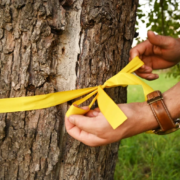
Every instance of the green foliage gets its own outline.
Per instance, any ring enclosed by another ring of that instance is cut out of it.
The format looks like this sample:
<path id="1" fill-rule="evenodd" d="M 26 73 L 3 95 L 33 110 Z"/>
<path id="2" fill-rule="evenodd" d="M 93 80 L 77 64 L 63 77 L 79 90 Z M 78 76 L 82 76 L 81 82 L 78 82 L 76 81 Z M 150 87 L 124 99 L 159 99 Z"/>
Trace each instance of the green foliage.
<path id="1" fill-rule="evenodd" d="M 138 26 L 139 22 L 145 23 L 145 19 L 148 19 L 148 22 L 146 22 L 146 27 L 151 29 L 153 31 L 157 32 L 158 34 L 171 36 L 177 38 L 180 34 L 180 30 L 179 26 L 180 22 L 180 0 L 151 0 L 147 1 L 143 1 L 143 4 L 139 4 L 139 6 L 137 12 L 138 22 L 137 20 L 137 24 Z M 145 12 L 143 7 L 146 5 L 150 6 L 149 7 L 149 12 Z"/>
<path id="2" fill-rule="evenodd" d="M 166 77 L 171 77 L 171 76 L 178 79 L 180 82 L 180 63 L 177 64 L 177 65 L 171 68 L 170 69 L 167 73 Z"/>
<path id="3" fill-rule="evenodd" d="M 159 34 L 176 38 L 180 37 L 180 0 L 144 0 L 142 4 L 140 0 L 140 3 L 137 12 L 137 19 L 136 28 L 137 30 L 140 23 L 145 23 L 147 28 Z M 167 76 L 171 76 L 176 77 L 180 79 L 180 64 L 177 65 L 177 66 L 172 67 L 169 72 L 168 71 Z M 142 42 L 142 41 L 139 36 L 136 39 L 138 43 Z M 145 5 L 146 7 L 148 6 L 150 11 L 146 12 L 145 11 Z"/>

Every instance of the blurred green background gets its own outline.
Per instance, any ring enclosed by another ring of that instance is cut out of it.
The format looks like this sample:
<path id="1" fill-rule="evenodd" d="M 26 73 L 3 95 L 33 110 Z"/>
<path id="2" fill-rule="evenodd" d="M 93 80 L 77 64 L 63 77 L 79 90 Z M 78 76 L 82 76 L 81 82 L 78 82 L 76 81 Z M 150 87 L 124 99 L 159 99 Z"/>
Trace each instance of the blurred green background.
<path id="1" fill-rule="evenodd" d="M 122 140 L 119 148 L 118 159 L 115 172 L 114 179 L 117 180 L 179 180 L 180 178 L 180 130 L 171 134 L 162 136 L 148 134 L 144 133 L 133 137 Z M 148 84 L 155 90 L 161 90 L 162 93 L 167 90 L 177 83 L 179 79 L 172 76 L 168 77 L 166 72 L 161 71 L 157 71 L 160 77 L 158 80 L 153 81 L 149 81 L 143 80 Z M 144 98 L 142 88 L 139 86 L 128 86 L 128 103 L 133 102 L 143 102 Z"/>

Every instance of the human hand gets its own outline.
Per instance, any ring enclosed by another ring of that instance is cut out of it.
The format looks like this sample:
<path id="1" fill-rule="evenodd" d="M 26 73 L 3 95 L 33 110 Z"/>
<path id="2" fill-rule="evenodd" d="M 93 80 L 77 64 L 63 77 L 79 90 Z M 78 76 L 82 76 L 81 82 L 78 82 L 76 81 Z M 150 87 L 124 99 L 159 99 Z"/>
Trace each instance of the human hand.
<path id="1" fill-rule="evenodd" d="M 118 105 L 123 112 L 124 112 L 127 117 L 127 120 L 116 129 L 114 130 L 110 125 L 104 116 L 97 107 L 95 110 L 91 110 L 85 115 L 87 116 L 81 115 L 73 115 L 69 117 L 70 118 L 65 117 L 65 124 L 67 132 L 73 137 L 87 145 L 92 146 L 99 146 L 115 142 L 121 139 L 129 137 L 158 127 L 158 124 L 153 115 L 152 112 L 146 102 L 142 102 L 144 103 L 140 103 L 120 104 Z M 83 107 L 85 109 L 89 107 Z"/>
<path id="2" fill-rule="evenodd" d="M 73 137 L 87 145 L 92 146 L 99 146 L 115 142 L 121 139 L 129 137 L 149 130 L 155 129 L 159 126 L 149 106 L 146 102 L 141 102 L 143 103 L 139 103 L 119 104 L 118 106 L 124 113 L 127 117 L 127 120 L 117 128 L 114 130 L 97 107 L 95 110 L 91 110 L 85 115 L 87 116 L 81 115 L 73 115 L 69 117 L 70 118 L 65 117 L 65 124 L 67 132 Z M 164 93 L 163 94 L 163 98 L 166 105 L 171 115 L 172 119 L 177 119 L 180 115 L 180 108 L 179 110 L 180 102 L 180 82 L 173 87 Z M 84 107 L 82 108 L 86 109 L 89 107 Z"/>
<path id="3" fill-rule="evenodd" d="M 143 60 L 145 64 L 145 65 L 137 70 L 136 73 L 139 76 L 146 79 L 151 80 L 157 79 L 159 77 L 157 74 L 153 74 L 151 70 L 159 69 L 163 69 L 171 67 L 178 63 L 180 60 L 180 40 L 167 36 L 155 35 L 152 31 L 148 31 L 148 40 L 145 41 L 139 44 L 135 47 L 131 49 L 130 54 L 130 58 L 128 59 L 132 60 L 134 57 L 139 56 L 141 60 Z"/>

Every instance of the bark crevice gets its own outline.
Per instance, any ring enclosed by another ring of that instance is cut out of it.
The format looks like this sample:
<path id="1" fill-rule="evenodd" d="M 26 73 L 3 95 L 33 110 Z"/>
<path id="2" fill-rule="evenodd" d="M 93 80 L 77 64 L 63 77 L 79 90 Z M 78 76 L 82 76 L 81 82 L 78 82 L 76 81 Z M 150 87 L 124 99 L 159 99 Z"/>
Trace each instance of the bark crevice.
<path id="1" fill-rule="evenodd" d="M 12 1 L 8 0 L 0 0 L 0 7 L 0 98 L 27 96 L 31 96 L 94 86 L 103 84 L 108 79 L 114 75 L 127 64 L 129 52 L 134 34 L 135 15 L 138 2 L 130 0 L 114 1 L 102 0 L 97 1 L 91 0 L 51 0 L 47 1 L 41 0 L 34 1 L 16 0 Z M 40 110 L 36 110 L 24 112 L 8 113 L 0 114 L 0 179 L 43 180 L 73 180 L 78 179 L 97 180 L 112 179 L 116 161 L 119 143 L 114 143 L 106 146 L 94 148 L 88 147 L 72 138 L 66 133 L 64 125 L 64 115 L 72 101 L 61 105 Z M 115 102 L 120 103 L 126 101 L 126 89 L 121 87 L 106 90 Z"/>

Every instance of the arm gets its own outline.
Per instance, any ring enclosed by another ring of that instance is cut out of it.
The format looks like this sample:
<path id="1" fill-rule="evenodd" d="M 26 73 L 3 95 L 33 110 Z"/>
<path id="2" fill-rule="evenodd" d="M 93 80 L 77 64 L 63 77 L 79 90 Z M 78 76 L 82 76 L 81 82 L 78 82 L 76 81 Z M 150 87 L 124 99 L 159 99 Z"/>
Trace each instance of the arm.
<path id="1" fill-rule="evenodd" d="M 149 106 L 146 102 L 141 103 L 120 104 L 118 105 L 125 114 L 127 116 L 127 120 L 114 131 L 103 115 L 98 109 L 92 110 L 85 116 L 78 115 L 74 115 L 68 118 L 65 118 L 65 123 L 67 131 L 71 136 L 87 145 L 92 146 L 98 146 L 110 143 L 153 129 L 157 128 L 158 124 Z M 170 67 L 176 64 L 180 61 L 180 40 L 165 36 L 156 35 L 152 32 L 148 32 L 148 38 L 145 42 L 141 43 L 135 47 L 130 51 L 130 60 L 136 56 L 139 56 L 145 63 L 144 67 L 140 68 L 136 73 L 143 78 L 151 80 L 158 78 L 158 75 L 152 73 L 152 69 L 161 69 Z M 171 115 L 173 119 L 180 117 L 180 83 L 179 83 L 163 94 L 166 105 L 169 110 Z"/>
<path id="2" fill-rule="evenodd" d="M 120 104 L 118 105 L 121 109 L 126 115 L 128 119 L 114 131 L 103 115 L 98 109 L 92 110 L 85 116 L 79 115 L 73 115 L 68 118 L 66 116 L 65 120 L 66 130 L 71 136 L 87 145 L 92 146 L 98 146 L 115 142 L 121 139 L 129 137 L 149 130 L 157 128 L 158 124 L 149 106 L 146 102 L 142 102 L 144 103 L 140 103 Z M 180 82 L 173 87 L 167 91 L 163 94 L 164 100 L 171 115 L 173 119 L 180 117 Z"/>

